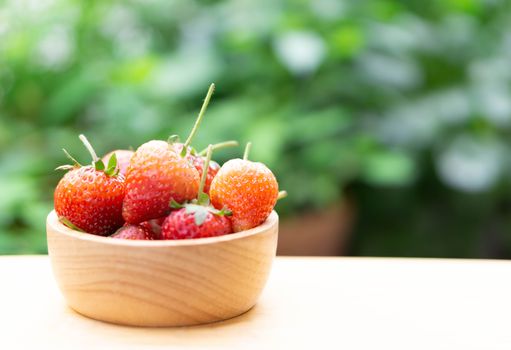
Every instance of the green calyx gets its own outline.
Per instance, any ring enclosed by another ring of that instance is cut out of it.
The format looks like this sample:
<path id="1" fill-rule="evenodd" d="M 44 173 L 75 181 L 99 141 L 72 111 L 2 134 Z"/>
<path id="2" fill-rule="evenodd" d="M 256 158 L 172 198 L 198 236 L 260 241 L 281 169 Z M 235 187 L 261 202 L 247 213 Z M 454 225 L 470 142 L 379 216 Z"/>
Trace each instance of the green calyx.
<path id="1" fill-rule="evenodd" d="M 232 215 L 232 212 L 226 208 L 219 210 L 209 205 L 198 204 L 196 200 L 189 203 L 180 204 L 173 200 L 171 200 L 170 206 L 174 209 L 178 209 L 185 208 L 186 213 L 194 215 L 194 221 L 197 226 L 201 226 L 205 221 L 209 212 L 215 215 L 222 216 L 228 216 Z M 208 200 L 209 203 L 209 197 Z"/>
<path id="2" fill-rule="evenodd" d="M 54 169 L 57 170 L 69 170 L 81 167 L 83 166 L 73 157 L 69 154 L 67 150 L 63 148 L 62 151 L 65 153 L 66 157 L 72 161 L 73 165 L 65 164 L 67 165 L 62 165 Z"/>
<path id="3" fill-rule="evenodd" d="M 79 138 L 85 146 L 91 155 L 92 159 L 92 165 L 95 170 L 102 171 L 108 176 L 112 177 L 119 175 L 119 169 L 117 169 L 117 159 L 115 151 L 109 159 L 107 165 L 105 166 L 104 162 L 98 157 L 89 141 L 87 139 L 82 133 Z M 56 168 L 56 170 L 68 170 L 78 168 L 83 166 L 73 157 L 64 149 L 62 150 L 66 155 L 73 163 L 73 165 L 63 165 Z"/>
<path id="4" fill-rule="evenodd" d="M 85 231 L 79 228 L 70 221 L 70 220 L 63 216 L 59 217 L 58 216 L 59 221 L 66 226 L 74 230 L 81 232 L 85 232 Z"/>
<path id="5" fill-rule="evenodd" d="M 213 146 L 209 145 L 207 149 L 207 153 L 203 168 L 197 199 L 185 204 L 181 204 L 172 199 L 170 203 L 171 208 L 176 209 L 185 208 L 186 213 L 194 215 L 195 224 L 198 226 L 202 225 L 205 221 L 209 213 L 221 216 L 227 216 L 232 215 L 232 212 L 226 208 L 219 210 L 211 206 L 209 196 L 204 192 L 204 188 L 207 177 L 207 174 L 213 151 Z"/>
<path id="6" fill-rule="evenodd" d="M 106 169 L 105 168 L 104 173 L 108 176 L 117 176 L 119 172 L 119 169 L 117 169 L 117 160 L 116 153 L 114 152 L 109 159 Z M 100 159 L 99 162 L 103 163 Z M 96 170 L 99 170 L 97 167 L 96 168 Z"/>
<path id="7" fill-rule="evenodd" d="M 103 171 L 107 176 L 117 176 L 119 172 L 117 168 L 117 159 L 115 151 L 109 159 L 108 163 L 106 168 L 104 163 L 97 155 L 92 146 L 86 137 L 82 134 L 78 137 L 82 142 L 89 152 L 93 160 L 92 164 L 95 169 L 99 171 Z"/>

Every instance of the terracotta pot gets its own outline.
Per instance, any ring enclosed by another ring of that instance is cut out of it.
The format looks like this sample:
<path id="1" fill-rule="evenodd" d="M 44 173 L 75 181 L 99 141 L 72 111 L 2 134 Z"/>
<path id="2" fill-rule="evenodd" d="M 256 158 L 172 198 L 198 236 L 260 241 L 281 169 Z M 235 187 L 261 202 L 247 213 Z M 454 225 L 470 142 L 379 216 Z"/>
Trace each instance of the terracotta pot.
<path id="1" fill-rule="evenodd" d="M 354 214 L 353 206 L 348 202 L 341 202 L 321 211 L 304 213 L 282 221 L 279 230 L 279 239 L 277 255 L 323 256 L 335 256 L 342 255 L 346 252 L 346 248 L 351 232 L 353 222 Z"/>

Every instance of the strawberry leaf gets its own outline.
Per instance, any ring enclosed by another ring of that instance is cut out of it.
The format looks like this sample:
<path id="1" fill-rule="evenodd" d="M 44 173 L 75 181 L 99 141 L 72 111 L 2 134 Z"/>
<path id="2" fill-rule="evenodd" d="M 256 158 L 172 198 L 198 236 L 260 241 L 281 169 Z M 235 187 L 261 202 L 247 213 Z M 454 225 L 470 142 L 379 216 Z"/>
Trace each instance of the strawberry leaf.
<path id="1" fill-rule="evenodd" d="M 188 204 L 184 205 L 184 207 L 186 209 L 186 213 L 191 214 L 201 210 L 205 207 L 202 206 L 197 204 Z"/>
<path id="2" fill-rule="evenodd" d="M 76 167 L 81 167 L 82 165 L 73 157 L 68 153 L 66 149 L 62 148 L 64 149 L 62 149 L 66 156 L 66 157 L 70 159 Z"/>
<path id="3" fill-rule="evenodd" d="M 215 208 L 210 206 L 209 208 L 208 206 L 208 211 L 215 215 L 222 216 L 231 216 L 232 214 L 232 212 L 228 209 L 225 207 L 221 209 L 223 210 L 219 210 Z"/>
<path id="4" fill-rule="evenodd" d="M 63 216 L 58 218 L 61 223 L 70 228 L 77 231 L 82 232 L 86 232 L 79 228 L 75 225 L 69 220 L 65 217 Z"/>
<path id="5" fill-rule="evenodd" d="M 232 212 L 226 208 L 219 210 L 209 205 L 205 206 L 200 204 L 190 203 L 184 205 L 180 205 L 181 208 L 184 207 L 186 211 L 186 213 L 194 215 L 194 219 L 197 226 L 202 225 L 207 218 L 208 214 L 210 213 L 214 215 L 223 216 L 228 216 L 232 215 Z"/>
<path id="6" fill-rule="evenodd" d="M 96 170 L 101 171 L 105 169 L 105 166 L 102 160 L 100 159 L 94 162 L 94 166 Z"/>
<path id="7" fill-rule="evenodd" d="M 232 211 L 230 210 L 226 207 L 222 208 L 217 214 L 217 215 L 224 216 L 232 216 Z"/>
<path id="8" fill-rule="evenodd" d="M 177 202 L 172 198 L 169 204 L 171 208 L 176 209 L 180 209 L 185 207 L 185 206 Z"/>
<path id="9" fill-rule="evenodd" d="M 117 168 L 117 158 L 115 153 L 113 153 L 108 162 L 107 169 L 104 171 L 107 176 L 115 176 L 118 174 L 119 170 L 115 168 Z"/>
<path id="10" fill-rule="evenodd" d="M 202 225 L 206 219 L 208 215 L 208 208 L 201 205 L 193 204 L 186 204 L 185 207 L 186 213 L 195 215 L 194 216 L 195 224 L 198 226 Z"/>
<path id="11" fill-rule="evenodd" d="M 111 169 L 115 169 L 117 165 L 117 159 L 115 151 L 110 158 L 108 162 L 107 169 L 107 170 Z"/>
<path id="12" fill-rule="evenodd" d="M 210 204 L 210 200 L 208 195 L 206 193 L 202 192 L 198 194 L 198 201 L 197 201 L 199 205 L 209 206 L 208 205 Z"/>
<path id="13" fill-rule="evenodd" d="M 194 213 L 194 217 L 195 223 L 197 226 L 201 226 L 205 221 L 208 213 L 207 210 L 199 210 Z"/>

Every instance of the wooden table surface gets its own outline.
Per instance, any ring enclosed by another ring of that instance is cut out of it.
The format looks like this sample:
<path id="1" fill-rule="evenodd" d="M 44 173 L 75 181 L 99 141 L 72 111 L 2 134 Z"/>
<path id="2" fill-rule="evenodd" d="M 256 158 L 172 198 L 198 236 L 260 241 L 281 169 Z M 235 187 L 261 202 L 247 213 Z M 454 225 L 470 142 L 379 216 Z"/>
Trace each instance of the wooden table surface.
<path id="1" fill-rule="evenodd" d="M 511 349 L 511 261 L 411 259 L 345 258 L 277 258 L 269 281 L 258 304 L 246 314 L 227 321 L 198 327 L 153 329 L 116 326 L 85 318 L 67 307 L 54 281 L 48 258 L 44 256 L 24 256 L 20 257 L 0 257 L 0 349 L 46 348 L 59 349 L 115 349 L 188 348 L 287 349 L 291 348 L 340 349 L 485 349 Z"/>

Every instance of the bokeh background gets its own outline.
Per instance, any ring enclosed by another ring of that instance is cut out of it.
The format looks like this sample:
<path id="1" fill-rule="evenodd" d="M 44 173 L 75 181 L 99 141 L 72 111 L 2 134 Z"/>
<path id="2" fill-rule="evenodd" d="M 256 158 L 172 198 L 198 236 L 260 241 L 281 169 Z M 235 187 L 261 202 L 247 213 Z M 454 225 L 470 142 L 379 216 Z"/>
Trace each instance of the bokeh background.
<path id="1" fill-rule="evenodd" d="M 60 148 L 65 147 L 84 163 L 89 157 L 76 136 L 84 132 L 100 154 L 116 148 L 136 147 L 150 138 L 164 138 L 175 133 L 185 136 L 191 127 L 210 82 L 217 83 L 217 90 L 195 142 L 197 149 L 224 140 L 254 141 L 252 159 L 265 162 L 278 176 L 281 187 L 291 195 L 277 205 L 283 219 L 279 253 L 288 254 L 471 257 L 511 258 L 511 163 L 508 155 L 511 145 L 511 3 L 504 0 L 373 0 L 369 1 L 313 0 L 204 1 L 180 0 L 0 0 L 0 254 L 46 253 L 44 220 L 52 205 L 53 188 L 62 174 L 53 169 L 67 161 Z M 219 151 L 215 157 L 220 163 L 242 153 L 241 148 Z"/>

